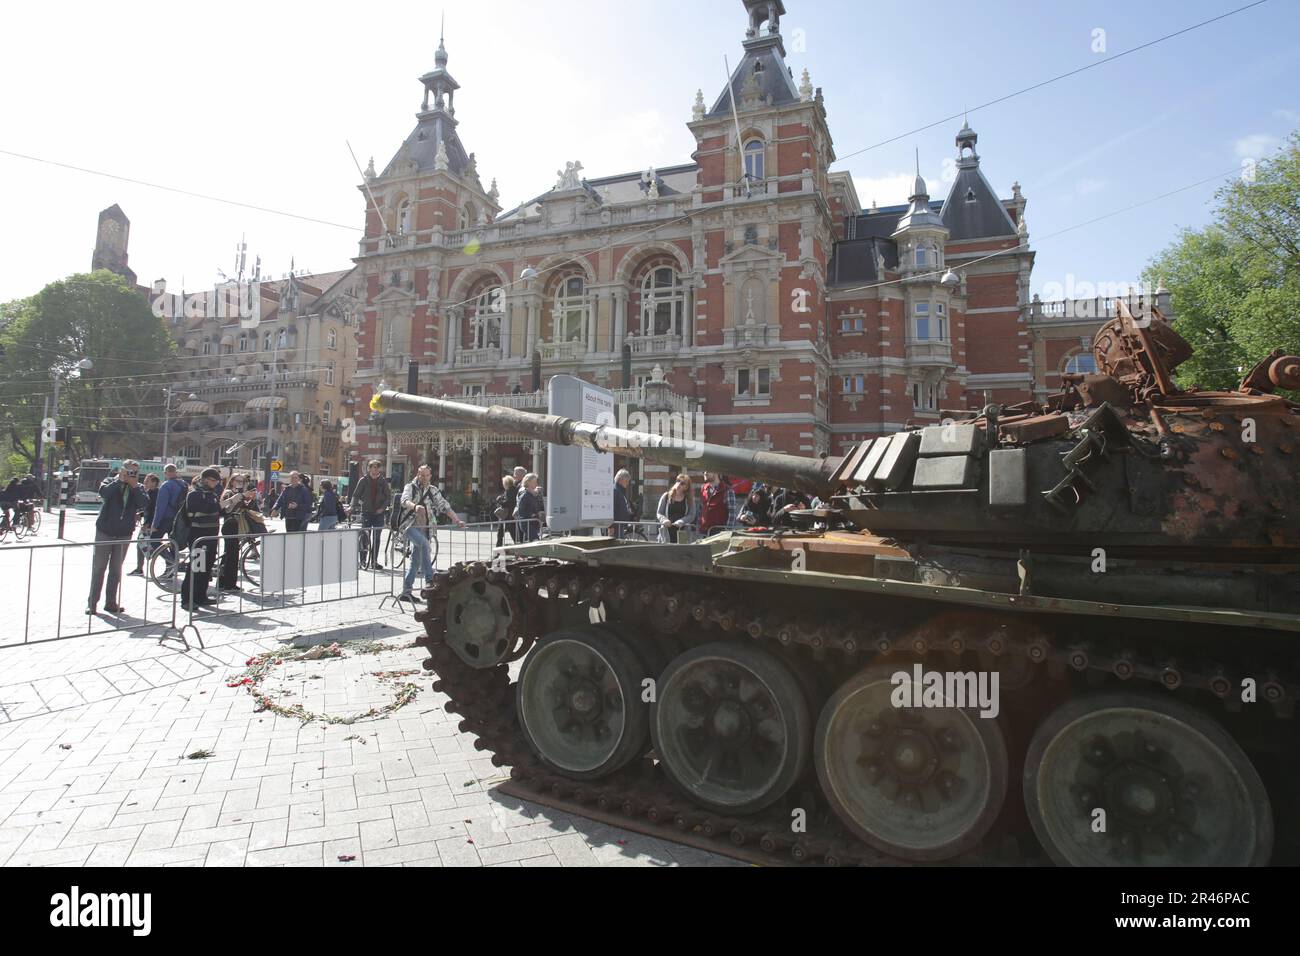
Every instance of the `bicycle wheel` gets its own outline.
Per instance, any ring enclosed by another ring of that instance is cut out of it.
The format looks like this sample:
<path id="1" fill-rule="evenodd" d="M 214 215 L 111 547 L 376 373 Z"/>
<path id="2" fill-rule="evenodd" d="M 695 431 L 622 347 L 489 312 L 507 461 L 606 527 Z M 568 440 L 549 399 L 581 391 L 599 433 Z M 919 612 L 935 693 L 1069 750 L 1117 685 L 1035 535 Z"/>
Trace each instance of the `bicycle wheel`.
<path id="1" fill-rule="evenodd" d="M 27 529 L 24 524 L 21 517 L 16 517 L 11 529 L 16 541 L 22 540 L 27 535 Z"/>
<path id="2" fill-rule="evenodd" d="M 256 589 L 260 589 L 260 575 L 261 571 L 260 558 L 260 551 L 256 539 L 248 539 L 242 546 L 240 552 L 240 572 L 243 579 Z"/>
<path id="3" fill-rule="evenodd" d="M 177 592 L 181 585 L 181 573 L 184 569 L 183 564 L 178 561 L 176 549 L 170 541 L 159 545 L 153 550 L 148 559 L 149 579 L 161 590 L 171 593 Z"/>
<path id="4" fill-rule="evenodd" d="M 29 533 L 35 535 L 39 530 L 41 523 L 41 511 L 37 508 L 33 506 L 26 512 L 26 522 L 28 527 Z"/>
<path id="5" fill-rule="evenodd" d="M 395 570 L 404 567 L 410 552 L 410 541 L 404 536 L 390 531 L 388 551 L 389 567 Z"/>

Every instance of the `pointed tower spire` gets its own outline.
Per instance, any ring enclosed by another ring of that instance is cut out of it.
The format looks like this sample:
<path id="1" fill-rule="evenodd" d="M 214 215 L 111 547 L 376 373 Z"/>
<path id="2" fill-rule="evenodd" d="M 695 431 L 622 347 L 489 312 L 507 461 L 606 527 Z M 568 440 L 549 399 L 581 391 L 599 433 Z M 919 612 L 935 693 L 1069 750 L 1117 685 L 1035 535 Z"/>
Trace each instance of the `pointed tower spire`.
<path id="1" fill-rule="evenodd" d="M 955 141 L 959 152 L 958 161 L 959 166 L 965 168 L 979 165 L 979 157 L 976 151 L 978 136 L 969 124 L 968 119 L 964 119 L 963 127 L 958 133 Z"/>

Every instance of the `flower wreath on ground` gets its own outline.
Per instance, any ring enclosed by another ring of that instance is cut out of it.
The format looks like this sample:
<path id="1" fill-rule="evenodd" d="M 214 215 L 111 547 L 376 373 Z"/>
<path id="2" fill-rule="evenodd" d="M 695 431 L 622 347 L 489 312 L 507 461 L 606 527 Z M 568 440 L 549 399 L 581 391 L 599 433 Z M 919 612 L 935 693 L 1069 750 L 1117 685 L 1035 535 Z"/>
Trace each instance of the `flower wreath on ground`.
<path id="1" fill-rule="evenodd" d="M 329 645 L 320 645 L 304 650 L 293 647 L 277 648 L 251 657 L 245 662 L 246 670 L 229 681 L 227 687 L 247 687 L 256 702 L 255 712 L 268 711 L 280 716 L 296 718 L 306 723 L 317 721 L 329 724 L 351 724 L 361 720 L 385 717 L 415 700 L 419 691 L 418 684 L 401 679 L 419 674 L 419 669 L 370 672 L 370 676 L 378 678 L 382 682 L 395 682 L 393 700 L 381 707 L 374 707 L 364 712 L 347 716 L 319 714 L 309 711 L 300 703 L 288 706 L 275 702 L 261 683 L 285 662 L 314 661 L 330 658 L 358 657 L 411 647 L 416 645 L 386 645 L 375 641 L 343 645 L 336 642 Z"/>

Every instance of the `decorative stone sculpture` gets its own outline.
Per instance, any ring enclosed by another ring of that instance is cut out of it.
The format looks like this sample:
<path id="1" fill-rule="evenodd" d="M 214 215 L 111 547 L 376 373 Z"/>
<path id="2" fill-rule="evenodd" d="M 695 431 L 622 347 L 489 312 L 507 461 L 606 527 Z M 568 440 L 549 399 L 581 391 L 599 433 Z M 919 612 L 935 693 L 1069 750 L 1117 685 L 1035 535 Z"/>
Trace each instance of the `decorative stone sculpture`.
<path id="1" fill-rule="evenodd" d="M 582 162 L 566 162 L 564 172 L 557 171 L 558 180 L 554 189 L 559 190 L 577 189 L 581 187 L 580 174 L 583 168 Z"/>
<path id="2" fill-rule="evenodd" d="M 697 90 L 696 98 L 693 107 L 693 121 L 697 122 L 703 119 L 706 111 L 706 107 L 701 88 Z"/>
<path id="3" fill-rule="evenodd" d="M 488 193 L 489 198 L 495 203 L 499 201 L 500 195 L 497 182 L 495 178 L 493 178 L 490 189 Z"/>
<path id="4" fill-rule="evenodd" d="M 811 83 L 809 70 L 805 68 L 802 73 L 802 81 L 799 89 L 800 97 L 802 102 L 809 102 L 813 100 L 814 90 Z"/>
<path id="5" fill-rule="evenodd" d="M 373 180 L 377 178 L 377 176 L 374 164 L 373 155 L 369 159 L 364 175 L 367 180 Z"/>
<path id="6" fill-rule="evenodd" d="M 445 141 L 439 140 L 438 147 L 435 156 L 435 170 L 441 171 L 445 171 L 449 169 L 449 159 L 446 148 Z"/>

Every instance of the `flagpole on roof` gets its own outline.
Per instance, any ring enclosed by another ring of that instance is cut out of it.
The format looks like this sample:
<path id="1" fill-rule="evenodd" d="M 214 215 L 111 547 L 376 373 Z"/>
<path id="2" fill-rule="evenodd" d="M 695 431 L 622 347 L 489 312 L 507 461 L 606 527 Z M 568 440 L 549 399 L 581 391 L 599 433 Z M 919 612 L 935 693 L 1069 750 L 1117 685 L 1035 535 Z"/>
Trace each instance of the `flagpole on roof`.
<path id="1" fill-rule="evenodd" d="M 744 154 L 741 142 L 741 135 L 735 98 L 728 58 L 724 54 L 724 67 L 726 71 L 728 93 L 730 101 L 737 141 L 737 152 L 741 173 L 741 180 L 747 199 L 751 194 L 750 189 L 749 176 L 744 167 Z"/>

